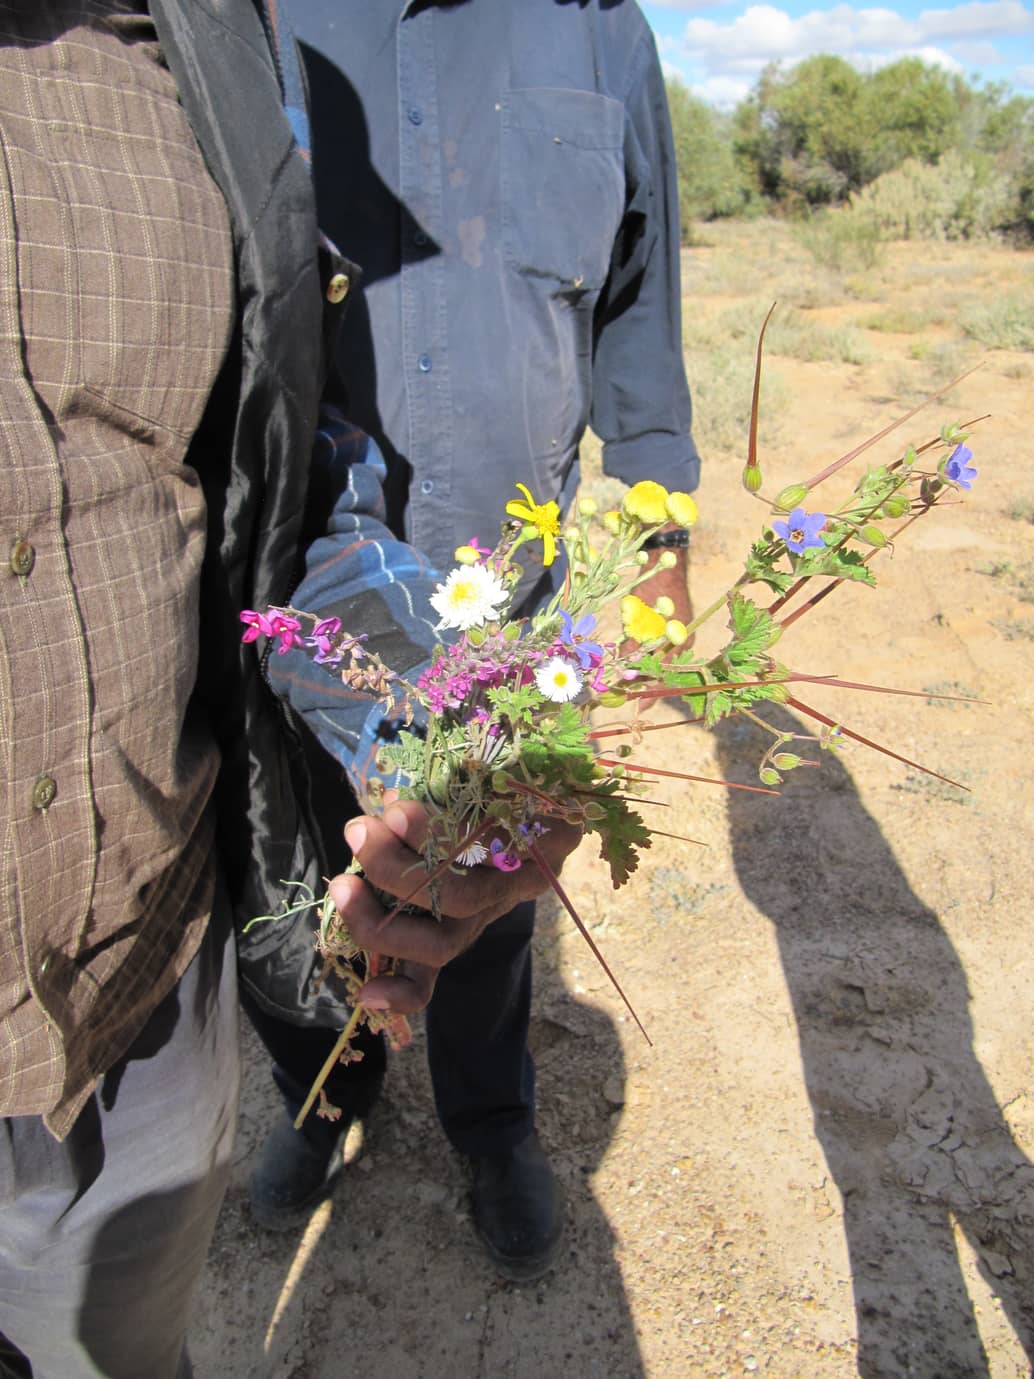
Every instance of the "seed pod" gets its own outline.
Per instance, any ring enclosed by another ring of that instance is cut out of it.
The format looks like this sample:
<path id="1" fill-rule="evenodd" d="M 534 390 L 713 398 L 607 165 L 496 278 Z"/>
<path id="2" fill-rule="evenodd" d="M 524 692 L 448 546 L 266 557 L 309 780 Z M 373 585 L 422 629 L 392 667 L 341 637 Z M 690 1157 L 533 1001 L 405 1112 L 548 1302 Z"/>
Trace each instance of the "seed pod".
<path id="1" fill-rule="evenodd" d="M 763 481 L 759 465 L 746 465 L 744 469 L 742 473 L 742 483 L 745 490 L 751 493 L 756 493 L 760 491 Z"/>
<path id="2" fill-rule="evenodd" d="M 627 697 L 625 693 L 619 690 L 610 689 L 599 695 L 597 702 L 602 706 L 607 707 L 621 707 L 626 701 Z"/>
<path id="3" fill-rule="evenodd" d="M 792 484 L 783 489 L 774 501 L 774 507 L 782 511 L 788 512 L 801 505 L 807 497 L 809 490 L 805 484 Z"/>
<path id="4" fill-rule="evenodd" d="M 894 519 L 904 516 L 908 512 L 910 505 L 908 497 L 900 492 L 892 495 L 883 503 L 883 511 L 886 517 Z"/>
<path id="5" fill-rule="evenodd" d="M 775 754 L 772 759 L 773 765 L 780 770 L 791 770 L 801 765 L 802 758 L 797 755 L 789 752 L 781 752 Z"/>
<path id="6" fill-rule="evenodd" d="M 876 548 L 881 548 L 887 545 L 888 538 L 876 524 L 868 523 L 861 528 L 858 533 L 859 538 L 868 544 Z"/>

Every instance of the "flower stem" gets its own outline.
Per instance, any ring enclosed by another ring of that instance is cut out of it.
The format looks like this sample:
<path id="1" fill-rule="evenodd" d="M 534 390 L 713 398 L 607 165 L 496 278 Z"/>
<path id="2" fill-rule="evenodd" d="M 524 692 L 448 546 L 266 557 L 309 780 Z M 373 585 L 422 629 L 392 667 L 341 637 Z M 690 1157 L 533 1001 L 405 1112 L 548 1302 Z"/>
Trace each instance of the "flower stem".
<path id="1" fill-rule="evenodd" d="M 356 1005 L 350 1018 L 320 1070 L 294 1122 L 294 1128 L 299 1131 L 320 1091 L 335 1066 L 339 1061 L 366 1012 L 361 1005 Z"/>

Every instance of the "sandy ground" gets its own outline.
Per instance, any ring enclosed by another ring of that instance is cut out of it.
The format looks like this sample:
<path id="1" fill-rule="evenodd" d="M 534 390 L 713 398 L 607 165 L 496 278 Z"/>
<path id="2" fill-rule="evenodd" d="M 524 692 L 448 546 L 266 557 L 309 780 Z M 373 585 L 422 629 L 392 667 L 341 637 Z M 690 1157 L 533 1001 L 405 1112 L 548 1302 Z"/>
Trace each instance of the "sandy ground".
<path id="1" fill-rule="evenodd" d="M 540 1127 L 569 1198 L 565 1252 L 556 1271 L 524 1289 L 498 1281 L 479 1251 L 469 1220 L 465 1171 L 436 1126 L 420 1044 L 392 1060 L 386 1094 L 365 1125 L 352 1129 L 338 1190 L 302 1231 L 265 1235 L 247 1215 L 246 1178 L 276 1103 L 263 1058 L 250 1040 L 236 1168 L 198 1305 L 191 1347 L 200 1379 L 641 1379 L 711 1379 L 759 1372 L 775 1379 L 1013 1379 L 1030 1374 L 1034 1347 L 1034 1093 L 1031 1082 L 1034 939 L 1029 918 L 1034 607 L 1034 481 L 1029 434 L 1032 356 L 965 344 L 950 306 L 922 338 L 984 367 L 875 452 L 885 460 L 953 420 L 991 413 L 972 439 L 981 478 L 966 502 L 935 513 L 881 566 L 878 590 L 844 589 L 784 637 L 780 655 L 795 668 L 910 689 L 979 697 L 979 704 L 824 691 L 807 702 L 968 787 L 962 790 L 860 747 L 790 777 L 779 800 L 703 785 L 658 787 L 663 826 L 703 845 L 660 840 L 629 886 L 615 893 L 588 846 L 569 863 L 564 878 L 651 1034 L 646 1045 L 566 916 L 546 906 L 540 927 L 533 1035 L 539 1073 Z M 871 331 L 867 365 L 773 357 L 780 409 L 762 424 L 762 453 L 771 492 L 819 468 L 912 405 L 930 371 L 913 335 Z M 1031 300 L 1034 265 L 1029 255 L 905 245 L 868 282 L 810 310 L 809 320 L 856 327 L 878 308 L 962 283 Z M 738 485 L 743 454 L 710 449 L 694 545 L 693 590 L 701 607 L 730 584 L 761 514 Z M 766 305 L 765 237 L 729 235 L 687 257 L 686 291 L 696 313 Z M 736 722 L 707 735 L 667 707 L 656 715 L 677 725 L 644 741 L 642 759 L 749 782 L 760 751 L 754 729 Z M 751 248 L 743 290 L 715 284 Z"/>

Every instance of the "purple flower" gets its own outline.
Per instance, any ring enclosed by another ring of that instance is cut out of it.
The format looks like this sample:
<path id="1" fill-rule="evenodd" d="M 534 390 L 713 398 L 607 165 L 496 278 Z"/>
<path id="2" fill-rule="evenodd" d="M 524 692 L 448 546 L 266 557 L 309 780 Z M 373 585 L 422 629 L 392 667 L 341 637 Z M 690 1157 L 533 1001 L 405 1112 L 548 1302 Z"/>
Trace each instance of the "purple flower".
<path id="1" fill-rule="evenodd" d="M 242 643 L 250 643 L 254 641 L 261 635 L 268 637 L 273 635 L 273 629 L 272 624 L 268 618 L 253 610 L 244 610 L 239 615 L 240 621 L 246 624 L 246 629 L 242 635 Z"/>
<path id="2" fill-rule="evenodd" d="M 603 657 L 603 648 L 600 644 L 587 640 L 588 635 L 595 630 L 596 618 L 591 614 L 585 614 L 575 625 L 568 611 L 561 609 L 559 613 L 562 624 L 562 629 L 559 635 L 560 642 L 574 653 L 582 670 L 599 664 Z"/>
<path id="3" fill-rule="evenodd" d="M 825 544 L 819 534 L 827 519 L 826 515 L 821 513 L 807 514 L 802 507 L 795 507 L 785 521 L 779 520 L 772 523 L 773 529 L 784 541 L 788 549 L 797 554 L 803 554 L 807 548 L 823 548 Z"/>
<path id="4" fill-rule="evenodd" d="M 489 860 L 493 866 L 504 872 L 511 872 L 520 868 L 522 864 L 520 857 L 513 850 L 508 850 L 500 839 L 492 839 L 489 850 Z"/>
<path id="5" fill-rule="evenodd" d="M 962 488 L 969 490 L 972 486 L 972 480 L 977 477 L 978 471 L 970 465 L 969 461 L 973 458 L 973 452 L 966 445 L 960 443 L 944 463 L 943 469 L 944 477 Z"/>
<path id="6" fill-rule="evenodd" d="M 341 622 L 338 617 L 320 620 L 315 624 L 311 638 L 306 639 L 306 645 L 316 651 L 313 659 L 316 664 L 336 666 L 344 659 L 342 650 L 334 650 L 333 639 L 340 633 Z"/>

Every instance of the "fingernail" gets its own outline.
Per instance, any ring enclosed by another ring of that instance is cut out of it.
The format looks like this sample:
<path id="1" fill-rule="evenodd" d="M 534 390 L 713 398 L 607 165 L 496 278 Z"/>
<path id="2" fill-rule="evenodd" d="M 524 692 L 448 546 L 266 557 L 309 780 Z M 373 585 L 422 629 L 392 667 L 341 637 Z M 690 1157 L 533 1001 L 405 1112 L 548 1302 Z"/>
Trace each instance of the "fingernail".
<path id="1" fill-rule="evenodd" d="M 386 1011 L 390 1008 L 388 1001 L 383 998 L 377 997 L 361 1000 L 362 1005 L 366 1010 L 381 1011 Z"/>
<path id="2" fill-rule="evenodd" d="M 344 832 L 346 841 L 353 853 L 358 852 L 363 846 L 366 840 L 367 830 L 364 821 L 356 819 L 346 824 Z"/>
<path id="3" fill-rule="evenodd" d="M 328 886 L 331 896 L 338 911 L 342 912 L 347 905 L 351 892 L 351 887 L 348 881 L 343 879 L 336 879 Z"/>

